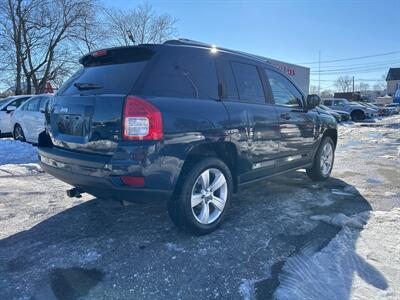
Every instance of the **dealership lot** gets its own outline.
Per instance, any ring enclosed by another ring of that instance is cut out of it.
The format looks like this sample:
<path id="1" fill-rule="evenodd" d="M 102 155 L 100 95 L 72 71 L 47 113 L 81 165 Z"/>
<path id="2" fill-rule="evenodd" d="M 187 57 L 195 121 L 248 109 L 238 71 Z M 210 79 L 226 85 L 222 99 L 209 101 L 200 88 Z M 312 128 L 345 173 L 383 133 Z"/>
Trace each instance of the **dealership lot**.
<path id="1" fill-rule="evenodd" d="M 400 277 L 398 257 L 400 219 L 395 217 L 399 215 L 400 199 L 400 115 L 395 115 L 375 122 L 340 124 L 335 166 L 332 176 L 327 182 L 314 184 L 300 171 L 249 186 L 236 195 L 226 221 L 219 230 L 207 236 L 197 237 L 178 231 L 169 220 L 164 203 L 145 202 L 123 207 L 117 203 L 85 195 L 79 199 L 66 197 L 65 191 L 69 186 L 41 171 L 36 159 L 36 150 L 33 146 L 6 139 L 0 141 L 0 299 L 74 299 L 82 296 L 88 299 L 131 298 L 155 299 L 176 298 L 186 299 L 191 298 L 268 299 L 275 293 L 283 299 L 297 297 L 307 299 L 358 296 L 372 298 L 398 298 Z M 318 272 L 318 268 L 328 268 L 333 272 Z M 375 230 L 388 228 L 385 235 Z"/>

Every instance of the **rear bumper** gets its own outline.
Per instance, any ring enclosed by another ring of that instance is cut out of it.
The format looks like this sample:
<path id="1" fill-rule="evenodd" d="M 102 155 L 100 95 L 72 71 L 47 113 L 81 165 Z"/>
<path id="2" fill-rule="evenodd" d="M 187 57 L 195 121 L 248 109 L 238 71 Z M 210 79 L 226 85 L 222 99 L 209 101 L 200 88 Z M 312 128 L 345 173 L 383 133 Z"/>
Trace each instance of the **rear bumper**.
<path id="1" fill-rule="evenodd" d="M 134 201 L 151 200 L 167 200 L 172 194 L 173 189 L 165 185 L 159 184 L 168 181 L 168 175 L 164 173 L 146 175 L 139 164 L 117 164 L 114 169 L 112 157 L 107 157 L 75 153 L 51 147 L 38 147 L 39 158 L 42 169 L 49 174 L 81 190 L 97 197 L 118 200 Z M 145 179 L 145 187 L 135 187 L 124 185 L 119 177 L 124 175 L 133 176 L 143 176 Z M 130 172 L 123 171 L 130 169 Z M 157 188 L 161 186 L 164 188 Z"/>
<path id="2" fill-rule="evenodd" d="M 40 162 L 42 169 L 47 173 L 79 189 L 96 197 L 116 200 L 137 201 L 153 201 L 166 200 L 172 195 L 172 191 L 148 189 L 144 188 L 134 188 L 127 186 L 119 186 L 117 181 L 113 181 L 113 178 L 102 178 L 79 174 L 63 170 Z"/>

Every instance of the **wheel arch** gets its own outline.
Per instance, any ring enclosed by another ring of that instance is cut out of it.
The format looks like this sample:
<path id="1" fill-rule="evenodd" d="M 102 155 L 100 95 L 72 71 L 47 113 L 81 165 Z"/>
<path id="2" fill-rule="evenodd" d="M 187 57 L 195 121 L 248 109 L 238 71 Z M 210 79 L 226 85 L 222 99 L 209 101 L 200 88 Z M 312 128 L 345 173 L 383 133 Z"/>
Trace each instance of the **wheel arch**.
<path id="1" fill-rule="evenodd" d="M 179 176 L 175 185 L 174 193 L 176 193 L 180 186 L 184 177 L 193 165 L 202 159 L 209 157 L 213 157 L 221 159 L 228 167 L 231 173 L 233 180 L 233 189 L 235 193 L 238 189 L 237 162 L 237 150 L 235 145 L 231 142 L 226 142 L 225 141 L 221 142 L 203 143 L 191 148 L 187 155 L 184 163 L 180 172 Z"/>
<path id="2" fill-rule="evenodd" d="M 333 140 L 335 148 L 336 148 L 338 139 L 338 136 L 337 129 L 331 128 L 329 128 L 325 130 L 323 134 L 323 137 L 329 137 Z"/>

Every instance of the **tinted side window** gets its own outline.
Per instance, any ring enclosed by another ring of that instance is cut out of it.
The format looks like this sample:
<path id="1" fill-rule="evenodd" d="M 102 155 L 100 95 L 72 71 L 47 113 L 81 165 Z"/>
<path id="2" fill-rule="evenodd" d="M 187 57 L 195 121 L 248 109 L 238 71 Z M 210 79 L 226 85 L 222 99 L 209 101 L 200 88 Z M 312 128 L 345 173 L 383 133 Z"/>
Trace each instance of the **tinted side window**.
<path id="1" fill-rule="evenodd" d="M 27 105 L 26 110 L 31 111 L 39 111 L 39 107 L 41 99 L 41 97 L 38 97 L 34 98 L 27 103 Z"/>
<path id="2" fill-rule="evenodd" d="M 265 69 L 271 88 L 275 103 L 275 104 L 280 105 L 292 107 L 302 107 L 302 95 L 292 83 L 285 77 L 279 73 L 268 69 Z"/>
<path id="3" fill-rule="evenodd" d="M 173 51 L 169 51 L 159 58 L 146 78 L 139 89 L 141 94 L 154 96 L 169 97 L 216 99 L 218 98 L 218 83 L 215 63 L 215 59 L 209 51 L 199 52 L 201 51 L 190 51 L 187 49 L 178 49 Z"/>
<path id="4" fill-rule="evenodd" d="M 235 79 L 232 69 L 231 64 L 227 62 L 226 61 L 223 65 L 224 86 L 224 88 L 225 98 L 231 100 L 238 100 L 239 96 Z"/>
<path id="5" fill-rule="evenodd" d="M 324 105 L 328 106 L 332 106 L 332 100 L 324 100 L 323 103 Z"/>
<path id="6" fill-rule="evenodd" d="M 20 97 L 22 98 L 18 98 L 13 101 L 7 105 L 7 107 L 10 106 L 14 106 L 18 108 L 18 107 L 28 99 L 28 97 Z"/>
<path id="7" fill-rule="evenodd" d="M 235 62 L 231 62 L 231 65 L 234 75 L 239 93 L 239 99 L 251 102 L 265 103 L 265 98 L 261 80 L 256 66 L 248 64 Z"/>
<path id="8" fill-rule="evenodd" d="M 344 106 L 345 102 L 342 100 L 335 100 L 334 102 L 334 106 Z"/>

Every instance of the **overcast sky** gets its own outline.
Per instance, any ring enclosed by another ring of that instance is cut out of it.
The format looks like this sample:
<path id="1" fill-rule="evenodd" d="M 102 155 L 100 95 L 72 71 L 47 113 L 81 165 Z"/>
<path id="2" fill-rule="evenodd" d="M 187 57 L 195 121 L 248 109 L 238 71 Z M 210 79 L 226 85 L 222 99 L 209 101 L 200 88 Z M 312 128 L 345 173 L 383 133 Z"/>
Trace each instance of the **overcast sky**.
<path id="1" fill-rule="evenodd" d="M 326 63 L 321 63 L 321 85 L 325 88 L 333 85 L 332 81 L 341 75 L 354 75 L 356 79 L 380 79 L 387 71 L 389 66 L 400 66 L 400 0 L 362 1 L 224 1 L 176 1 L 154 0 L 150 2 L 157 13 L 168 13 L 178 19 L 177 26 L 179 37 L 183 37 L 261 55 L 294 63 L 317 62 L 319 50 L 321 52 L 321 61 L 342 59 L 391 53 L 393 54 L 375 56 L 363 59 Z M 102 0 L 106 5 L 123 8 L 132 8 L 141 2 L 129 0 Z M 312 73 L 312 84 L 318 85 L 318 73 Z M 318 64 L 310 64 L 312 72 L 318 71 Z"/>

